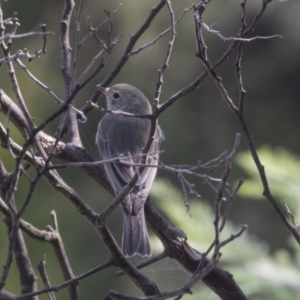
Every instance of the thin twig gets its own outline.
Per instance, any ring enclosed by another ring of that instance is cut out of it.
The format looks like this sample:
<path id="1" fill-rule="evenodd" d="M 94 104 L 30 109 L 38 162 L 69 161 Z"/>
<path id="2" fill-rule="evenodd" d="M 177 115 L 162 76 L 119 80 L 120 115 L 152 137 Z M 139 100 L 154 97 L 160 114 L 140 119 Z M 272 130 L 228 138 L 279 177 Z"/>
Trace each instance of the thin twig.
<path id="1" fill-rule="evenodd" d="M 256 36 L 251 38 L 233 37 L 226 37 L 222 35 L 219 31 L 213 29 L 202 21 L 201 22 L 201 26 L 209 33 L 211 33 L 219 37 L 222 41 L 226 42 L 231 41 L 248 42 L 252 42 L 256 40 L 266 40 L 276 38 L 283 38 L 283 36 L 276 34 L 277 35 L 265 36 Z"/>
<path id="2" fill-rule="evenodd" d="M 67 255 L 65 249 L 62 239 L 60 235 L 58 227 L 58 223 L 55 211 L 51 211 L 52 227 L 48 226 L 49 230 L 54 232 L 56 234 L 56 238 L 53 242 L 52 245 L 63 274 L 65 280 L 67 281 L 71 280 L 75 278 L 75 276 L 72 269 Z M 68 290 L 69 292 L 70 298 L 75 300 L 79 299 L 78 282 L 74 282 L 68 286 Z"/>
<path id="3" fill-rule="evenodd" d="M 163 252 L 157 255 L 152 257 L 144 262 L 141 263 L 135 266 L 138 269 L 140 269 L 150 265 L 159 261 L 167 257 L 167 255 L 164 250 Z M 124 271 L 118 271 L 114 274 L 116 274 L 116 276 L 120 276 L 125 274 Z"/>
<path id="4" fill-rule="evenodd" d="M 231 209 L 233 201 L 237 193 L 242 185 L 244 181 L 243 179 L 239 179 L 239 180 L 236 187 L 229 197 L 227 197 L 226 201 L 226 205 L 225 210 L 222 217 L 222 223 L 220 227 L 220 232 L 223 230 L 226 224 L 227 218 L 228 220 L 229 213 Z"/>
<path id="5" fill-rule="evenodd" d="M 30 32 L 21 34 L 6 34 L 0 37 L 0 42 L 7 40 L 19 39 L 23 38 L 27 38 L 27 37 L 40 35 L 43 36 L 54 35 L 55 33 L 51 31 L 45 32 L 35 31 Z"/>
<path id="6" fill-rule="evenodd" d="M 146 19 L 144 23 L 142 25 L 136 32 L 137 33 L 132 34 L 124 52 L 112 70 L 100 84 L 102 86 L 106 86 L 115 78 L 129 58 L 129 54 L 132 50 L 136 43 L 142 35 L 150 25 L 151 23 L 166 3 L 166 1 L 164 0 L 160 0 L 155 7 L 153 7 L 149 15 Z"/>
<path id="7" fill-rule="evenodd" d="M 46 264 L 45 255 L 42 260 L 39 262 L 38 267 L 39 273 L 40 271 L 41 278 L 45 287 L 48 288 L 50 287 L 50 282 L 48 276 L 46 272 L 46 267 L 45 269 Z M 48 294 L 50 300 L 56 300 L 56 298 L 53 292 L 51 291 L 49 291 Z"/>
<path id="8" fill-rule="evenodd" d="M 154 45 L 160 38 L 164 36 L 169 32 L 172 30 L 172 26 L 171 26 L 157 35 L 154 39 L 147 43 L 143 45 L 139 48 L 130 52 L 130 54 L 131 56 L 137 54 L 138 54 L 142 51 L 150 46 Z M 187 8 L 185 8 L 181 15 L 178 18 L 175 22 L 175 25 L 177 25 L 187 12 L 191 10 L 193 7 L 193 5 L 192 5 Z"/>
<path id="9" fill-rule="evenodd" d="M 161 92 L 163 81 L 163 74 L 166 69 L 169 65 L 169 61 L 171 56 L 176 34 L 176 23 L 171 3 L 171 0 L 165 0 L 166 4 L 168 8 L 170 16 L 171 30 L 171 36 L 170 40 L 168 44 L 166 55 L 162 66 L 158 71 L 158 80 L 156 84 L 155 96 L 154 97 L 153 103 L 154 107 L 158 107 L 159 103 L 159 100 Z"/>
<path id="10" fill-rule="evenodd" d="M 114 265 L 113 261 L 112 260 L 108 260 L 108 261 L 84 273 L 64 282 L 53 287 L 45 288 L 42 289 L 35 292 L 19 296 L 18 296 L 13 300 L 23 300 L 28 299 L 34 296 L 43 294 L 51 292 L 56 292 L 62 289 L 63 288 L 76 284 L 83 279 L 92 275 L 93 274 L 113 265 Z"/>

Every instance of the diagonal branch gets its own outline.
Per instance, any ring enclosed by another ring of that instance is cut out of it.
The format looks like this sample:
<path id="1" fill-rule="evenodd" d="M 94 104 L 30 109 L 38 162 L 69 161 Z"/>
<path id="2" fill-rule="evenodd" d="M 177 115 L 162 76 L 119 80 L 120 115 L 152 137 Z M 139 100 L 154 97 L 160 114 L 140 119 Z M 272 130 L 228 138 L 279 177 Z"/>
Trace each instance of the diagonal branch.
<path id="1" fill-rule="evenodd" d="M 150 25 L 153 20 L 166 3 L 166 1 L 164 0 L 160 0 L 156 6 L 152 8 L 152 9 L 149 15 L 143 24 L 138 30 L 136 33 L 132 34 L 124 52 L 119 60 L 113 69 L 100 84 L 102 86 L 106 86 L 113 80 L 130 57 L 130 54 L 135 44 Z"/>
<path id="2" fill-rule="evenodd" d="M 242 53 L 240 47 L 238 54 L 236 69 L 236 74 L 238 81 L 239 93 L 240 91 L 239 107 L 234 104 L 222 82 L 221 77 L 217 75 L 210 63 L 208 58 L 202 55 L 200 50 L 196 55 L 200 59 L 206 70 L 207 74 L 209 74 L 220 92 L 222 97 L 237 118 L 248 143 L 248 146 L 257 169 L 260 176 L 263 188 L 263 194 L 267 199 L 279 218 L 292 234 L 300 246 L 300 235 L 295 225 L 294 225 L 289 221 L 284 212 L 273 196 L 270 190 L 267 177 L 265 171 L 265 169 L 261 162 L 256 149 L 254 140 L 244 116 L 243 108 L 243 104 L 245 93 L 242 83 L 240 66 L 241 64 L 241 57 Z M 266 8 L 267 4 L 271 1 L 267 0 L 263 2 L 260 12 L 255 17 L 250 26 L 246 29 L 244 29 L 242 24 L 242 31 L 241 36 L 245 36 L 249 32 L 249 28 L 253 28 L 257 24 L 258 20 Z M 197 28 L 201 28 L 201 12 L 198 8 L 195 18 L 195 25 Z M 202 48 L 203 42 L 200 35 L 196 35 L 196 41 L 199 48 Z M 241 45 L 242 41 L 239 41 L 237 45 Z"/>
<path id="3" fill-rule="evenodd" d="M 64 83 L 65 91 L 65 95 L 66 99 L 70 98 L 72 91 L 72 65 L 71 48 L 69 32 L 70 30 L 70 25 L 72 14 L 75 4 L 74 0 L 64 0 L 64 6 L 63 11 L 60 23 L 60 38 L 62 57 L 62 72 Z M 81 146 L 81 142 L 78 127 L 76 115 L 75 111 L 72 109 L 74 105 L 73 101 L 70 101 L 69 108 L 67 112 L 67 120 L 69 136 L 70 142 L 76 145 Z"/>

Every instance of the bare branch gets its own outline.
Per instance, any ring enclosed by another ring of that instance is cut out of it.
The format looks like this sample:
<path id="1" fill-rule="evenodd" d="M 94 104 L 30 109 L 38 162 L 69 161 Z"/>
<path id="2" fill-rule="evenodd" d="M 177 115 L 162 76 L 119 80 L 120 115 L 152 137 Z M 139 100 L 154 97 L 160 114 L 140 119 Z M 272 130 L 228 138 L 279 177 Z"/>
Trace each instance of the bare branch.
<path id="1" fill-rule="evenodd" d="M 153 102 L 155 108 L 159 105 L 159 99 L 161 92 L 163 81 L 163 74 L 165 70 L 169 65 L 169 61 L 171 56 L 173 46 L 175 41 L 176 31 L 175 27 L 176 25 L 174 14 L 170 0 L 166 0 L 166 3 L 169 11 L 171 22 L 171 38 L 169 42 L 165 59 L 162 66 L 158 71 L 158 80 L 156 84 L 156 88 L 154 100 Z"/>
<path id="2" fill-rule="evenodd" d="M 32 293 L 15 297 L 14 300 L 23 300 L 31 298 L 33 296 L 39 295 L 51 292 L 56 292 L 63 288 L 73 285 L 77 283 L 83 279 L 90 276 L 95 273 L 113 265 L 113 261 L 109 260 L 108 261 L 84 273 L 60 284 L 56 286 L 52 287 L 45 288 Z"/>
<path id="3" fill-rule="evenodd" d="M 144 262 L 141 263 L 135 266 L 138 269 L 140 269 L 150 265 L 167 257 L 166 253 L 163 250 L 163 252 L 153 257 L 152 257 Z M 126 274 L 122 271 L 117 271 L 116 274 L 118 276 L 119 276 Z"/>
<path id="4" fill-rule="evenodd" d="M 117 115 L 121 115 L 127 117 L 131 117 L 145 119 L 153 119 L 157 118 L 155 116 L 151 114 L 147 115 L 143 115 L 135 114 L 130 113 L 119 110 L 110 110 L 99 106 L 90 101 L 88 101 L 87 104 L 91 107 L 99 111 L 113 114 Z"/>
<path id="5" fill-rule="evenodd" d="M 50 282 L 48 276 L 46 272 L 46 267 L 45 269 L 46 263 L 45 256 L 40 262 L 38 265 L 38 269 L 40 273 L 41 277 L 45 287 L 48 288 L 50 287 Z M 56 298 L 53 292 L 49 291 L 48 294 L 50 300 L 56 300 Z"/>
<path id="6" fill-rule="evenodd" d="M 54 35 L 55 33 L 51 31 L 45 32 L 47 31 L 41 31 L 43 32 L 37 31 L 33 31 L 31 32 L 20 34 L 6 34 L 0 37 L 0 42 L 7 40 L 18 39 L 26 38 L 32 36 L 36 36 L 40 35 L 43 36 Z"/>
<path id="7" fill-rule="evenodd" d="M 157 35 L 154 39 L 149 42 L 145 44 L 139 48 L 130 52 L 130 54 L 131 56 L 137 54 L 138 54 L 145 49 L 155 44 L 160 38 L 164 36 L 169 32 L 172 30 L 173 26 L 171 26 Z M 185 8 L 181 15 L 178 18 L 175 22 L 175 25 L 177 25 L 187 12 L 191 10 L 193 7 L 193 5 L 192 5 L 187 8 Z"/>
<path id="8" fill-rule="evenodd" d="M 292 224 L 291 224 L 278 204 L 271 193 L 266 175 L 264 170 L 264 166 L 261 164 L 255 145 L 253 137 L 249 129 L 244 117 L 243 110 L 243 101 L 245 93 L 242 88 L 241 82 L 239 85 L 240 87 L 240 102 L 238 107 L 234 104 L 222 82 L 222 80 L 213 69 L 213 66 L 210 65 L 209 60 L 198 52 L 197 56 L 198 56 L 205 67 L 207 72 L 213 80 L 220 92 L 223 98 L 233 112 L 237 118 L 249 145 L 249 149 L 252 155 L 253 159 L 255 163 L 260 176 L 264 191 L 263 190 L 263 194 L 268 200 L 278 216 L 293 235 L 299 245 L 300 243 L 300 235 L 298 232 L 296 227 Z M 271 1 L 265 0 L 263 3 L 260 11 L 255 17 L 252 23 L 248 28 L 244 30 L 243 34 L 244 36 L 249 33 L 249 28 L 254 28 L 260 17 L 266 8 L 267 4 Z M 195 17 L 196 26 L 201 26 L 201 14 L 203 11 L 200 12 L 198 7 L 196 12 Z M 198 45 L 201 47 L 201 38 L 198 34 L 196 37 Z"/>
<path id="9" fill-rule="evenodd" d="M 51 213 L 52 224 L 51 228 L 49 225 L 48 228 L 49 230 L 55 233 L 56 237 L 53 241 L 52 245 L 62 271 L 64 278 L 66 281 L 74 279 L 74 275 L 68 258 L 64 247 L 63 242 L 59 233 L 58 226 L 57 217 L 56 219 L 56 214 L 53 210 Z M 77 286 L 77 282 L 73 282 L 75 283 L 68 285 L 69 295 L 70 299 L 74 299 L 75 300 L 79 299 L 78 289 Z"/>
<path id="10" fill-rule="evenodd" d="M 235 189 L 229 197 L 227 197 L 226 201 L 226 205 L 225 210 L 222 217 L 222 223 L 220 227 L 220 233 L 223 230 L 226 224 L 233 201 L 236 195 L 243 183 L 244 182 L 243 179 L 239 179 L 238 183 Z"/>
<path id="11" fill-rule="evenodd" d="M 131 37 L 128 43 L 124 52 L 119 60 L 113 69 L 100 84 L 102 86 L 107 86 L 117 75 L 121 69 L 127 61 L 129 59 L 130 55 L 129 55 L 137 41 L 150 25 L 153 20 L 165 4 L 166 0 L 160 0 L 156 6 L 152 8 L 152 9 L 149 15 L 146 19 L 142 26 L 137 30 L 135 34 L 131 35 Z"/>
<path id="12" fill-rule="evenodd" d="M 209 26 L 206 24 L 201 20 L 200 22 L 202 27 L 209 33 L 211 33 L 219 37 L 222 41 L 226 42 L 231 41 L 250 42 L 252 42 L 256 40 L 266 40 L 276 38 L 283 38 L 283 36 L 276 34 L 277 35 L 265 36 L 256 36 L 251 38 L 233 37 L 226 37 L 221 34 L 220 31 L 214 30 Z"/>
<path id="13" fill-rule="evenodd" d="M 70 28 L 70 23 L 73 9 L 75 5 L 74 0 L 64 0 L 64 6 L 60 24 L 61 26 L 60 33 L 60 37 L 62 56 L 62 71 L 65 88 L 66 99 L 70 98 L 72 91 L 72 67 L 71 48 L 69 32 Z M 73 109 L 71 109 L 74 105 L 73 101 L 71 100 L 69 105 L 70 107 L 67 112 L 67 117 L 69 137 L 71 142 L 76 145 L 81 146 L 82 144 L 80 138 L 77 121 L 76 115 Z"/>
<path id="14" fill-rule="evenodd" d="M 3 300 L 14 300 L 16 296 L 16 295 L 13 294 L 7 291 L 3 290 L 1 290 L 0 293 L 0 299 Z"/>
<path id="15" fill-rule="evenodd" d="M 17 243 L 17 233 L 21 229 L 37 240 L 50 242 L 55 247 L 66 281 L 55 287 L 51 287 L 42 266 L 41 270 L 45 288 L 38 291 L 15 297 L 18 299 L 28 299 L 44 293 L 56 291 L 64 287 L 69 287 L 70 298 L 78 299 L 77 286 L 80 280 L 98 271 L 110 266 L 119 267 L 145 295 L 144 299 L 165 299 L 171 297 L 179 298 L 186 293 L 191 293 L 191 289 L 200 279 L 223 299 L 247 299 L 230 275 L 216 265 L 221 255 L 220 249 L 243 233 L 245 226 L 222 242 L 220 235 L 225 225 L 234 199 L 242 183 L 241 179 L 233 191 L 229 190 L 228 178 L 232 167 L 232 161 L 237 152 L 240 136 L 237 135 L 235 145 L 231 153 L 225 157 L 225 153 L 205 163 L 199 161 L 194 165 L 147 165 L 146 158 L 157 128 L 157 119 L 160 114 L 176 101 L 197 88 L 207 75 L 211 77 L 226 102 L 239 120 L 250 146 L 254 148 L 254 159 L 256 154 L 254 144 L 243 115 L 243 103 L 245 95 L 242 78 L 242 49 L 244 42 L 275 37 L 246 37 L 251 33 L 264 12 L 269 0 L 263 0 L 261 9 L 253 19 L 250 25 L 246 24 L 245 0 L 243 0 L 241 26 L 237 37 L 228 38 L 204 23 L 202 17 L 206 6 L 211 0 L 199 0 L 199 4 L 193 5 L 197 55 L 206 69 L 159 106 L 159 100 L 163 82 L 164 71 L 168 68 L 176 33 L 176 25 L 191 7 L 185 9 L 176 21 L 170 0 L 159 0 L 139 29 L 132 35 L 119 59 L 100 84 L 105 87 L 116 77 L 131 55 L 138 53 L 153 44 L 164 35 L 171 32 L 164 60 L 160 69 L 155 94 L 153 115 L 135 115 L 118 111 L 109 111 L 97 106 L 99 110 L 123 116 L 150 119 L 151 128 L 140 164 L 127 164 L 134 167 L 136 173 L 133 179 L 113 201 L 102 211 L 98 214 L 86 204 L 76 191 L 63 181 L 56 169 L 75 166 L 79 167 L 111 193 L 113 192 L 103 171 L 103 165 L 112 161 L 95 162 L 81 145 L 76 116 L 84 118 L 83 114 L 76 109 L 73 102 L 77 93 L 99 73 L 105 65 L 110 51 L 119 41 L 119 37 L 114 38 L 113 33 L 114 23 L 112 18 L 113 12 L 107 12 L 107 18 L 94 28 L 91 18 L 88 19 L 88 34 L 82 38 L 80 24 L 82 12 L 82 1 L 76 17 L 77 29 L 76 54 L 71 56 L 71 42 L 69 33 L 74 0 L 65 0 L 61 23 L 62 70 L 65 89 L 64 101 L 58 98 L 52 90 L 33 75 L 21 61 L 21 58 L 33 59 L 45 52 L 46 38 L 46 27 L 44 31 L 42 48 L 33 55 L 23 50 L 11 55 L 10 47 L 19 25 L 17 22 L 12 23 L 11 38 L 4 39 L 4 21 L 0 10 L 0 40 L 5 57 L 0 62 L 6 63 L 10 72 L 15 72 L 11 63 L 16 62 L 27 75 L 62 105 L 37 127 L 33 123 L 18 85 L 17 77 L 10 75 L 21 109 L 2 91 L 0 91 L 0 109 L 8 119 L 7 130 L 0 122 L 0 139 L 4 147 L 8 149 L 16 161 L 16 166 L 11 174 L 1 173 L 5 178 L 9 178 L 9 188 L 4 197 L 0 196 L 0 208 L 11 225 L 5 268 L 0 284 L 4 285 L 13 258 L 10 251 Z M 207 259 L 208 251 L 203 255 L 188 245 L 186 235 L 179 229 L 172 227 L 155 209 L 148 200 L 145 209 L 147 221 L 164 245 L 164 252 L 137 267 L 142 267 L 167 256 L 176 260 L 194 276 L 181 287 L 169 292 L 160 293 L 156 285 L 144 275 L 123 256 L 114 238 L 106 224 L 106 219 L 138 181 L 140 174 L 146 166 L 163 169 L 177 174 L 183 187 L 187 208 L 188 206 L 188 193 L 200 196 L 187 176 L 194 176 L 210 186 L 215 193 L 215 241 L 209 249 L 213 249 L 212 260 Z M 111 257 L 106 263 L 80 276 L 75 276 L 72 271 L 58 231 L 57 221 L 54 214 L 52 227 L 47 231 L 40 230 L 25 221 L 21 217 L 31 199 L 32 193 L 43 175 L 52 187 L 66 198 L 89 222 L 97 231 L 108 250 Z M 240 95 L 238 100 L 231 98 L 216 70 L 231 54 L 237 48 L 236 71 L 237 83 Z M 137 42 L 153 21 L 165 4 L 170 18 L 170 27 L 157 35 L 155 39 L 134 50 Z M 203 29 L 223 40 L 232 42 L 215 63 L 210 63 L 206 45 L 202 33 Z M 35 167 L 35 178 L 29 178 L 29 192 L 24 197 L 23 205 L 18 211 L 14 209 L 12 198 L 20 176 L 25 175 L 28 165 Z M 86 65 L 83 72 L 77 80 L 76 69 L 79 62 L 79 54 L 82 44 L 88 41 L 88 36 L 93 38 L 100 44 L 95 55 Z M 23 148 L 10 139 L 9 126 L 12 122 L 25 137 Z M 42 130 L 58 116 L 62 116 L 55 137 L 47 136 Z M 224 171 L 221 179 L 210 176 L 208 170 L 224 165 Z M 68 122 L 70 143 L 65 143 L 60 140 L 64 133 L 64 119 Z M 136 299 L 112 291 L 104 299 Z M 107 24 L 107 38 L 103 39 L 97 31 L 103 24 Z M 65 160 L 66 164 L 51 165 L 52 157 Z M 97 100 L 99 93 L 97 88 L 91 98 L 92 103 Z M 90 104 L 84 107 L 85 112 L 96 106 Z M 113 161 L 126 164 L 122 161 L 122 157 L 116 157 Z M 267 185 L 264 192 L 269 192 Z M 258 160 L 258 166 L 263 168 Z"/>
<path id="16" fill-rule="evenodd" d="M 162 112 L 184 96 L 190 93 L 199 87 L 200 84 L 203 80 L 208 74 L 207 70 L 206 70 L 196 77 L 192 82 L 188 84 L 173 95 L 167 100 L 158 107 L 160 113 Z M 267 6 L 271 1 L 267 0 L 262 2 L 261 8 L 254 18 L 250 25 L 243 32 L 242 37 L 246 36 L 253 31 L 255 27 L 265 11 Z M 219 66 L 225 61 L 226 61 L 235 48 L 238 47 L 241 42 L 239 41 L 233 41 L 226 50 L 214 64 L 212 64 L 210 70 L 214 70 Z M 210 1 L 201 1 L 199 5 L 203 4 L 204 6 Z"/>
<path id="17" fill-rule="evenodd" d="M 17 266 L 19 271 L 19 275 L 22 289 L 20 293 L 24 294 L 36 291 L 37 287 L 37 278 L 34 271 L 32 264 L 30 260 L 27 248 L 25 244 L 24 238 L 22 233 L 20 229 L 18 229 L 17 233 L 17 237 L 15 242 L 14 253 Z M 10 227 L 11 223 L 9 219 L 7 221 L 8 227 Z M 33 300 L 37 300 L 37 298 L 32 298 Z"/>

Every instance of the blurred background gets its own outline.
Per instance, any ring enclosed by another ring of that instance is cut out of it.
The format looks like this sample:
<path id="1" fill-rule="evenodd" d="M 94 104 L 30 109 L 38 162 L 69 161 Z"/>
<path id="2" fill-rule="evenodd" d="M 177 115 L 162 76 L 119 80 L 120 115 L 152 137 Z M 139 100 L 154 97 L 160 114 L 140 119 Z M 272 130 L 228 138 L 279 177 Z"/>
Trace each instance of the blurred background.
<path id="1" fill-rule="evenodd" d="M 250 37 L 258 36 L 283 35 L 283 39 L 258 40 L 244 44 L 242 68 L 244 87 L 247 92 L 245 103 L 245 115 L 270 181 L 270 186 L 277 200 L 282 203 L 286 202 L 295 215 L 296 223 L 300 216 L 299 194 L 300 172 L 300 140 L 298 131 L 300 126 L 300 81 L 299 0 L 282 1 L 274 0 L 270 4 Z M 231 272 L 249 299 L 296 299 L 300 292 L 299 247 L 277 217 L 266 200 L 261 197 L 262 190 L 257 173 L 248 152 L 246 140 L 242 137 L 239 155 L 236 159 L 230 181 L 233 189 L 239 178 L 244 177 L 245 182 L 234 202 L 223 239 L 239 229 L 242 223 L 248 225 L 247 232 L 222 250 L 221 266 Z M 231 151 L 236 133 L 241 131 L 238 122 L 225 103 L 210 78 L 206 78 L 200 85 L 198 90 L 179 100 L 160 116 L 159 122 L 166 136 L 161 159 L 166 164 L 195 164 L 200 160 L 204 162 L 213 159 L 226 150 Z M 41 181 L 23 218 L 42 230 L 50 223 L 50 210 L 56 210 L 61 233 L 74 273 L 78 275 L 105 261 L 109 254 L 94 230 L 68 202 L 49 187 L 46 181 Z M 181 186 L 175 175 L 160 170 L 152 190 L 152 201 L 173 224 L 188 233 L 189 242 L 200 252 L 204 252 L 213 240 L 213 215 L 212 208 L 215 193 L 196 178 L 189 178 L 202 198 L 190 200 L 192 217 L 186 213 Z M 53 90 L 60 98 L 64 99 L 64 87 L 62 82 L 59 37 L 59 23 L 63 5 L 62 1 L 10 0 L 1 4 L 5 20 L 17 11 L 20 25 L 17 33 L 24 33 L 32 30 L 40 23 L 47 23 L 47 28 L 56 34 L 47 38 L 47 54 L 31 62 L 24 62 L 32 73 Z M 195 56 L 193 11 L 189 11 L 177 26 L 177 35 L 169 67 L 164 74 L 164 82 L 161 98 L 161 103 L 189 83 L 203 71 L 201 63 Z M 141 26 L 151 9 L 158 1 L 150 0 L 140 1 L 126 0 L 113 17 L 113 36 L 122 35 L 119 43 L 113 50 L 103 71 L 76 96 L 76 107 L 80 108 L 89 100 L 97 84 L 103 80 L 122 54 L 130 36 Z M 158 75 L 157 70 L 162 66 L 170 35 L 166 35 L 154 45 L 131 57 L 112 83 L 124 82 L 132 84 L 142 90 L 149 100 L 153 99 Z M 110 268 L 80 282 L 80 293 L 83 299 L 101 299 L 111 288 L 127 295 L 141 295 L 140 291 L 125 277 L 115 277 L 115 269 Z M 216 0 L 208 4 L 204 16 L 204 21 L 227 37 L 236 36 L 240 27 L 241 9 L 237 0 L 226 1 Z M 16 65 L 16 73 L 28 108 L 37 126 L 58 108 L 58 104 Z M 60 171 L 63 177 L 93 209 L 100 212 L 113 198 L 78 169 Z M 165 260 L 146 268 L 143 272 L 157 283 L 162 291 L 178 287 L 191 276 L 172 260 Z M 32 262 L 35 267 L 45 254 L 51 285 L 64 281 L 50 245 L 40 243 L 25 236 Z M 87 16 L 91 17 L 94 27 L 107 17 L 104 10 L 112 11 L 118 7 L 119 1 L 103 1 L 85 0 L 81 19 L 82 37 L 87 34 Z M 94 111 L 88 115 L 88 122 L 79 125 L 84 146 L 95 159 L 100 159 L 93 138 L 102 113 Z M 238 91 L 234 72 L 235 52 L 217 70 L 234 103 L 238 101 Z M 170 18 L 165 6 L 138 42 L 135 49 L 150 41 L 169 26 Z M 211 34 L 204 33 L 211 64 L 220 57 L 230 44 Z M 81 73 L 100 49 L 97 43 L 91 36 L 81 49 L 77 74 Z M 26 48 L 32 53 L 42 46 L 42 37 L 31 37 L 23 40 L 14 40 L 10 53 Z M 200 282 L 193 290 L 193 295 L 183 296 L 188 299 L 219 299 Z M 121 239 L 121 213 L 118 209 L 109 220 L 109 226 L 119 243 Z M 1 88 L 15 101 L 5 64 L 0 67 Z M 6 227 L 0 222 L 0 266 L 5 262 L 7 244 Z M 19 280 L 14 264 L 5 288 L 13 293 L 19 293 Z M 247 23 L 250 24 L 261 6 L 261 0 L 253 0 L 247 3 Z M 28 190 L 28 181 L 22 177 L 16 195 L 16 201 L 20 206 Z M 173 0 L 172 3 L 176 19 L 193 1 Z M 9 171 L 13 170 L 14 162 L 7 151 L 0 147 L 0 156 Z M 22 145 L 24 140 L 10 123 L 11 137 Z M 54 134 L 59 123 L 58 118 L 44 130 L 50 135 Z M 152 245 L 157 254 L 162 248 L 159 241 L 152 235 Z M 103 39 L 107 38 L 107 25 L 103 24 L 98 35 Z M 75 51 L 75 22 L 73 18 L 72 44 Z M 214 176 L 220 176 L 223 170 L 223 166 L 212 171 Z M 66 290 L 57 293 L 58 299 L 66 299 Z M 6 127 L 7 119 L 0 114 L 0 120 Z M 105 105 L 104 98 L 100 98 L 100 104 Z M 137 263 L 141 259 L 133 258 L 132 262 Z M 6 32 L 12 29 L 7 25 Z"/>

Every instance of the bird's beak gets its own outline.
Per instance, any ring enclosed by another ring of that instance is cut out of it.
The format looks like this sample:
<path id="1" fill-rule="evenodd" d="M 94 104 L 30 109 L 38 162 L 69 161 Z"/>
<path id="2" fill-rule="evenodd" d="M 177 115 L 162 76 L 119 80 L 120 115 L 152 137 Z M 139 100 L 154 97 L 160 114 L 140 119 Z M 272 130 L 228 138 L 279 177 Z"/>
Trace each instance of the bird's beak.
<path id="1" fill-rule="evenodd" d="M 96 87 L 100 92 L 106 96 L 109 90 L 109 88 L 107 87 L 103 87 L 99 85 L 96 86 Z"/>

